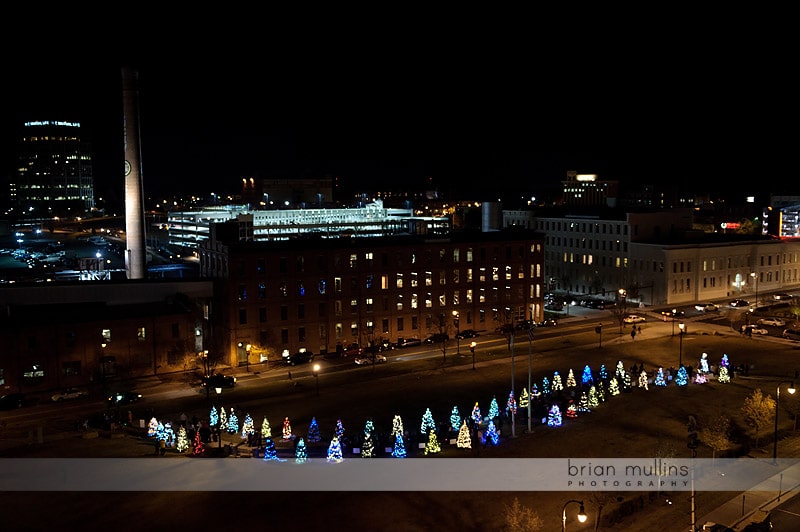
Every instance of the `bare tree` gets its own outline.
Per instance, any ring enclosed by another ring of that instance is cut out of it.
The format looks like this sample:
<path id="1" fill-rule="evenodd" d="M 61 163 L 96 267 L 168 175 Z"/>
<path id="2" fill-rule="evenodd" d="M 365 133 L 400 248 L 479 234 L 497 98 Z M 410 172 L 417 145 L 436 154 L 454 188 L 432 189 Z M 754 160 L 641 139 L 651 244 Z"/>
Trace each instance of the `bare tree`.
<path id="1" fill-rule="evenodd" d="M 543 522 L 539 515 L 526 506 L 521 505 L 517 497 L 515 497 L 511 505 L 505 505 L 504 519 L 505 523 L 504 530 L 508 532 L 536 532 L 543 529 Z"/>
<path id="2" fill-rule="evenodd" d="M 755 389 L 751 395 L 745 398 L 741 411 L 748 426 L 754 430 L 755 434 L 755 446 L 758 447 L 760 430 L 768 424 L 773 419 L 775 407 L 775 400 L 768 395 L 763 395 L 761 389 Z"/>
<path id="3" fill-rule="evenodd" d="M 698 436 L 700 441 L 712 449 L 712 462 L 715 458 L 717 452 L 729 449 L 734 445 L 730 439 L 731 425 L 731 419 L 726 414 L 719 412 L 713 417 L 708 425 L 700 429 Z"/>

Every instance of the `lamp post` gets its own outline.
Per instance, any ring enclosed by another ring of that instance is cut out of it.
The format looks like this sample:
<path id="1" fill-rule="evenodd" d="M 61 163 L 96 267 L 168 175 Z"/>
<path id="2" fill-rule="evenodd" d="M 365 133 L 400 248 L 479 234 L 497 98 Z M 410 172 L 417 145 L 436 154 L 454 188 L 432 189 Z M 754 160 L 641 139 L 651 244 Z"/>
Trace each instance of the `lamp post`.
<path id="1" fill-rule="evenodd" d="M 677 313 L 677 309 L 673 308 L 672 311 L 672 336 L 674 336 L 675 320 L 676 315 Z"/>
<path id="2" fill-rule="evenodd" d="M 472 369 L 475 370 L 475 352 L 476 342 L 472 341 L 470 345 L 470 348 L 472 356 Z"/>
<path id="3" fill-rule="evenodd" d="M 315 378 L 316 390 L 316 395 L 319 396 L 319 383 L 318 376 L 319 378 L 320 365 L 318 364 L 314 364 L 312 368 L 312 371 Z"/>
<path id="4" fill-rule="evenodd" d="M 684 334 L 685 328 L 686 327 L 684 322 L 680 322 L 679 325 L 679 368 L 682 367 L 682 339 Z"/>
<path id="5" fill-rule="evenodd" d="M 459 312 L 456 310 L 452 310 L 453 317 L 453 321 L 456 332 L 457 346 L 457 350 L 456 355 L 460 355 L 460 331 L 459 326 L 460 322 L 459 318 L 460 318 Z"/>
<path id="6" fill-rule="evenodd" d="M 755 303 L 754 308 L 757 309 L 758 307 L 758 277 L 756 272 L 751 272 L 750 275 L 753 278 L 755 286 Z"/>
<path id="7" fill-rule="evenodd" d="M 217 423 L 218 441 L 218 447 L 221 448 L 222 446 L 222 432 L 221 415 Z M 222 409 L 221 396 L 222 396 L 223 388 L 221 387 L 216 387 L 215 390 L 216 393 L 220 399 L 220 409 Z"/>
<path id="8" fill-rule="evenodd" d="M 576 503 L 580 505 L 578 515 L 577 513 L 577 518 L 580 523 L 586 522 L 587 518 L 583 501 L 573 499 L 566 502 L 562 509 L 562 532 L 566 532 L 566 510 L 567 506 L 571 503 Z"/>
<path id="9" fill-rule="evenodd" d="M 776 388 L 775 415 L 774 416 L 774 430 L 773 453 L 773 465 L 777 465 L 777 447 L 778 425 L 778 411 L 780 396 L 780 386 L 783 384 L 789 384 L 787 390 L 790 394 L 794 394 L 795 390 L 793 381 L 785 381 L 778 384 Z"/>

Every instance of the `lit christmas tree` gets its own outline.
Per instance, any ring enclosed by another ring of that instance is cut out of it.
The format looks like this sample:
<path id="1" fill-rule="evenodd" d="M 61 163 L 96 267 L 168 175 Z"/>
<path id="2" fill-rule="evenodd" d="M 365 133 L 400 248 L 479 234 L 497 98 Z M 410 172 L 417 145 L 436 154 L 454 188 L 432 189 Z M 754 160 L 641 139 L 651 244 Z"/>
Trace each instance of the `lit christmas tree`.
<path id="1" fill-rule="evenodd" d="M 511 390 L 508 398 L 506 407 L 506 411 L 513 414 L 516 414 L 517 410 L 517 404 L 515 399 L 514 396 L 513 390 Z"/>
<path id="2" fill-rule="evenodd" d="M 582 384 L 586 386 L 591 386 L 594 382 L 591 370 L 589 365 L 585 365 L 582 375 Z"/>
<path id="3" fill-rule="evenodd" d="M 227 430 L 228 425 L 228 421 L 226 411 L 224 407 L 220 407 L 220 414 L 218 418 L 219 424 L 219 431 L 223 431 Z"/>
<path id="4" fill-rule="evenodd" d="M 462 448 L 471 449 L 471 439 L 470 430 L 467 424 L 465 419 L 462 423 L 458 433 L 457 444 L 457 448 Z"/>
<path id="5" fill-rule="evenodd" d="M 608 381 L 609 377 L 608 372 L 605 365 L 603 364 L 602 363 L 599 372 L 599 378 L 602 383 L 606 383 Z"/>
<path id="6" fill-rule="evenodd" d="M 166 441 L 165 428 L 163 423 L 159 421 L 157 424 L 155 432 L 155 438 Z"/>
<path id="7" fill-rule="evenodd" d="M 269 422 L 266 416 L 264 416 L 261 427 L 261 433 L 262 437 L 266 438 L 268 437 L 272 437 L 271 427 Z"/>
<path id="8" fill-rule="evenodd" d="M 664 387 L 662 386 L 667 386 L 667 382 L 665 378 L 663 368 L 660 367 L 656 375 L 654 382 L 654 385 Z"/>
<path id="9" fill-rule="evenodd" d="M 730 378 L 729 372 L 727 367 L 723 366 L 721 366 L 719 371 L 718 382 L 721 383 L 729 383 L 731 379 Z"/>
<path id="10" fill-rule="evenodd" d="M 620 393 L 619 385 L 616 377 L 615 377 L 610 380 L 609 385 L 609 394 L 612 396 L 619 395 Z"/>
<path id="11" fill-rule="evenodd" d="M 532 384 L 531 394 L 531 398 L 533 399 L 537 399 L 541 397 L 541 392 L 538 387 L 539 386 L 535 383 Z"/>
<path id="12" fill-rule="evenodd" d="M 189 448 L 189 444 L 188 435 L 185 427 L 181 426 L 178 431 L 176 447 L 177 452 L 181 453 L 186 452 Z"/>
<path id="13" fill-rule="evenodd" d="M 600 401 L 598 395 L 597 387 L 594 385 L 592 385 L 589 390 L 588 403 L 590 408 L 595 408 L 600 405 Z"/>
<path id="14" fill-rule="evenodd" d="M 605 384 L 602 380 L 597 386 L 596 388 L 597 392 L 597 399 L 600 403 L 604 403 L 607 399 L 605 388 Z"/>
<path id="15" fill-rule="evenodd" d="M 495 419 L 498 415 L 499 417 L 499 406 L 495 396 L 494 395 L 491 401 L 489 409 L 488 416 L 489 419 Z"/>
<path id="16" fill-rule="evenodd" d="M 619 360 L 616 366 L 615 373 L 615 377 L 617 378 L 618 382 L 622 382 L 626 373 L 624 367 L 622 360 Z"/>
<path id="17" fill-rule="evenodd" d="M 581 395 L 578 406 L 578 412 L 590 412 L 591 410 L 587 393 L 584 391 Z"/>
<path id="18" fill-rule="evenodd" d="M 431 412 L 429 408 L 427 408 L 422 418 L 420 429 L 420 434 L 428 434 L 431 430 L 435 430 L 436 426 Z"/>
<path id="19" fill-rule="evenodd" d="M 721 367 L 729 368 L 729 360 L 727 354 L 723 354 L 720 364 L 720 368 Z"/>
<path id="20" fill-rule="evenodd" d="M 551 407 L 548 413 L 548 419 L 547 424 L 551 427 L 557 427 L 561 426 L 562 422 L 562 417 L 559 406 L 554 403 Z"/>
<path id="21" fill-rule="evenodd" d="M 230 417 L 228 421 L 228 430 L 227 428 L 228 433 L 233 434 L 239 432 L 239 421 L 237 415 L 236 416 L 233 406 L 230 412 Z"/>
<path id="22" fill-rule="evenodd" d="M 570 368 L 568 374 L 566 382 L 566 387 L 570 389 L 574 388 L 577 386 L 577 382 L 574 374 L 573 369 Z"/>
<path id="23" fill-rule="evenodd" d="M 266 461 L 271 461 L 269 460 L 277 461 L 279 460 L 277 454 L 274 442 L 271 437 L 265 437 L 264 440 L 264 445 L 263 460 Z"/>
<path id="24" fill-rule="evenodd" d="M 699 371 L 695 378 L 694 382 L 697 384 L 703 384 L 707 382 L 707 378 L 705 373 Z"/>
<path id="25" fill-rule="evenodd" d="M 212 406 L 210 411 L 209 422 L 209 423 L 212 427 L 217 425 L 219 421 L 219 415 L 217 410 L 215 406 Z"/>
<path id="26" fill-rule="evenodd" d="M 252 418 L 248 412 L 245 417 L 242 428 L 242 438 L 246 439 L 254 434 L 255 434 L 255 429 L 254 422 Z"/>
<path id="27" fill-rule="evenodd" d="M 425 446 L 424 453 L 426 455 L 431 454 L 435 454 L 441 452 L 441 448 L 438 442 L 438 439 L 434 430 L 430 430 L 428 434 L 428 441 Z"/>
<path id="28" fill-rule="evenodd" d="M 574 418 L 578 417 L 578 409 L 573 400 L 570 400 L 565 415 L 570 418 Z"/>
<path id="29" fill-rule="evenodd" d="M 623 391 L 626 392 L 630 392 L 632 389 L 632 384 L 631 377 L 630 373 L 626 372 L 624 376 L 623 383 Z"/>
<path id="30" fill-rule="evenodd" d="M 551 392 L 550 385 L 550 383 L 547 377 L 543 377 L 541 391 L 542 395 L 547 396 L 545 397 L 550 396 Z"/>
<path id="31" fill-rule="evenodd" d="M 309 426 L 308 433 L 308 441 L 314 443 L 321 441 L 321 436 L 318 424 L 316 418 L 313 416 Z"/>
<path id="32" fill-rule="evenodd" d="M 334 435 L 337 439 L 337 442 L 342 440 L 341 439 L 343 438 L 345 430 L 341 419 L 337 419 L 336 425 L 334 431 Z"/>
<path id="33" fill-rule="evenodd" d="M 291 425 L 288 416 L 283 420 L 282 434 L 282 438 L 286 440 L 294 438 Z"/>
<path id="34" fill-rule="evenodd" d="M 558 371 L 555 371 L 554 374 L 553 378 L 552 391 L 554 392 L 561 391 L 564 389 L 561 377 Z"/>
<path id="35" fill-rule="evenodd" d="M 366 420 L 364 429 L 365 433 L 368 432 L 371 434 L 373 434 L 375 430 L 374 424 L 372 420 L 368 419 Z"/>
<path id="36" fill-rule="evenodd" d="M 499 441 L 499 436 L 493 421 L 490 420 L 484 435 L 484 442 L 488 445 L 492 445 L 496 446 Z"/>
<path id="37" fill-rule="evenodd" d="M 451 410 L 450 421 L 452 431 L 457 431 L 459 427 L 461 422 L 461 417 L 457 405 Z"/>
<path id="38" fill-rule="evenodd" d="M 163 438 L 162 438 L 166 443 L 166 447 L 173 447 L 175 443 L 176 436 L 173 428 L 172 427 L 171 423 L 168 422 L 164 424 Z"/>
<path id="39" fill-rule="evenodd" d="M 397 436 L 404 437 L 404 432 L 403 423 L 400 415 L 395 415 L 393 419 L 393 426 L 391 436 L 395 437 Z"/>
<path id="40" fill-rule="evenodd" d="M 361 448 L 361 458 L 370 458 L 375 457 L 375 445 L 372 431 L 367 430 L 365 429 L 364 435 L 364 439 Z"/>
<path id="41" fill-rule="evenodd" d="M 473 408 L 471 416 L 473 420 L 476 424 L 480 424 L 482 421 L 482 417 L 478 402 L 476 400 L 476 402 Z"/>
<path id="42" fill-rule="evenodd" d="M 522 393 L 520 397 L 519 404 L 520 408 L 528 409 L 527 408 L 530 400 L 529 395 L 526 388 L 523 388 L 523 389 Z"/>
<path id="43" fill-rule="evenodd" d="M 403 436 L 398 433 L 395 437 L 395 441 L 393 447 L 392 454 L 391 452 L 392 457 L 397 458 L 406 458 L 406 451 L 404 443 Z"/>
<path id="44" fill-rule="evenodd" d="M 334 436 L 331 441 L 328 449 L 327 458 L 327 462 L 339 463 L 343 461 L 342 455 L 342 451 L 338 436 Z"/>
<path id="45" fill-rule="evenodd" d="M 681 386 L 686 386 L 688 382 L 688 374 L 686 369 L 683 365 L 677 370 L 677 375 L 675 379 L 676 385 Z"/>
<path id="46" fill-rule="evenodd" d="M 306 445 L 304 439 L 301 437 L 298 442 L 295 451 L 295 462 L 299 464 L 307 462 L 308 456 Z"/>
<path id="47" fill-rule="evenodd" d="M 708 373 L 709 371 L 709 366 L 707 358 L 708 357 L 707 353 L 703 352 L 701 356 L 700 363 L 700 371 L 704 373 Z"/>
<path id="48" fill-rule="evenodd" d="M 201 438 L 199 429 L 195 434 L 193 445 L 192 456 L 201 456 L 204 454 L 205 448 Z"/>
<path id="49" fill-rule="evenodd" d="M 648 390 L 648 376 L 646 371 L 642 370 L 639 376 L 638 385 L 639 387 L 645 389 L 643 390 Z"/>
<path id="50" fill-rule="evenodd" d="M 149 421 L 148 426 L 148 431 L 147 433 L 148 437 L 156 437 L 156 436 L 158 429 L 159 424 L 158 420 L 154 417 Z"/>

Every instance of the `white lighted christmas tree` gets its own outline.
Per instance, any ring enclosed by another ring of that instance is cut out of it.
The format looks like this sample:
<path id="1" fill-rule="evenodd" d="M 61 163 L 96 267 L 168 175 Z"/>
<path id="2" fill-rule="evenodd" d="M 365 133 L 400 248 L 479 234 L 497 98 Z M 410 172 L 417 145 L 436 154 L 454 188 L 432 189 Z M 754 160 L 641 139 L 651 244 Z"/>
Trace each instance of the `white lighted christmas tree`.
<path id="1" fill-rule="evenodd" d="M 262 437 L 266 438 L 267 437 L 272 437 L 272 433 L 270 424 L 266 416 L 264 416 L 261 427 L 261 433 Z"/>
<path id="2" fill-rule="evenodd" d="M 420 429 L 420 434 L 428 434 L 430 430 L 435 430 L 436 426 L 431 412 L 429 408 L 426 408 L 426 410 L 422 417 Z"/>
<path id="3" fill-rule="evenodd" d="M 391 437 L 402 436 L 404 435 L 404 431 L 402 419 L 400 415 L 395 415 L 393 418 Z"/>
<path id="4" fill-rule="evenodd" d="M 699 372 L 700 371 L 704 373 L 708 373 L 709 371 L 708 355 L 705 352 L 701 355 Z"/>
<path id="5" fill-rule="evenodd" d="M 344 436 L 345 430 L 343 423 L 341 419 L 337 419 L 336 425 L 334 431 L 334 435 L 336 436 L 337 440 L 341 442 Z"/>
<path id="6" fill-rule="evenodd" d="M 648 375 L 646 371 L 644 370 L 643 369 L 639 375 L 638 386 L 644 390 L 648 390 Z"/>
<path id="7" fill-rule="evenodd" d="M 457 404 L 451 411 L 450 419 L 451 429 L 452 431 L 456 431 L 459 429 L 461 418 Z"/>
<path id="8" fill-rule="evenodd" d="M 618 382 L 621 382 L 624 378 L 625 372 L 626 374 L 622 360 L 618 360 L 615 371 L 615 377 L 617 378 Z"/>
<path id="9" fill-rule="evenodd" d="M 376 453 L 374 437 L 373 436 L 373 432 L 365 429 L 364 436 L 361 448 L 361 458 L 371 458 L 375 457 Z"/>
<path id="10" fill-rule="evenodd" d="M 456 443 L 458 448 L 462 448 L 471 449 L 471 437 L 470 430 L 465 419 L 462 423 L 458 433 L 457 441 Z"/>
<path id="11" fill-rule="evenodd" d="M 228 419 L 226 411 L 224 407 L 220 407 L 220 413 L 218 418 L 220 431 L 225 431 L 228 427 Z"/>
<path id="12" fill-rule="evenodd" d="M 327 454 L 327 461 L 333 463 L 339 463 L 343 461 L 341 445 L 338 437 L 334 435 L 330 443 Z"/>
<path id="13" fill-rule="evenodd" d="M 304 463 L 308 460 L 308 454 L 305 442 L 302 436 L 298 441 L 295 451 L 295 462 L 299 464 Z"/>
<path id="14" fill-rule="evenodd" d="M 586 391 L 583 391 L 580 398 L 578 405 L 578 412 L 590 412 L 591 410 L 589 403 L 588 395 Z"/>
<path id="15" fill-rule="evenodd" d="M 554 393 L 555 392 L 562 391 L 564 388 L 561 376 L 559 372 L 555 370 L 553 377 L 552 389 Z"/>
<path id="16" fill-rule="evenodd" d="M 613 377 L 609 382 L 609 394 L 612 396 L 618 395 L 620 394 L 620 390 L 618 382 L 616 377 Z"/>
<path id="17" fill-rule="evenodd" d="M 245 417 L 243 422 L 242 429 L 242 438 L 246 439 L 254 434 L 255 434 L 255 427 L 254 422 L 252 418 L 248 412 Z"/>
<path id="18" fill-rule="evenodd" d="M 159 421 L 154 417 L 149 421 L 148 426 L 148 431 L 147 433 L 148 437 L 156 437 L 159 425 Z"/>
<path id="19" fill-rule="evenodd" d="M 623 383 L 623 391 L 628 392 L 630 392 L 632 387 L 631 374 L 627 372 L 626 372 L 624 376 Z"/>
<path id="20" fill-rule="evenodd" d="M 718 381 L 720 383 L 729 383 L 731 379 L 730 380 L 730 375 L 727 367 L 723 366 L 721 366 L 719 370 Z"/>
<path id="21" fill-rule="evenodd" d="M 665 378 L 664 372 L 662 367 L 660 367 L 657 372 L 654 382 L 655 385 L 658 386 L 662 387 L 667 386 L 667 382 Z M 685 373 L 685 368 L 684 371 Z"/>
<path id="22" fill-rule="evenodd" d="M 227 429 L 228 433 L 233 434 L 239 432 L 239 422 L 238 417 L 235 412 L 233 406 L 230 412 L 230 416 L 228 422 Z"/>
<path id="23" fill-rule="evenodd" d="M 181 426 L 178 431 L 176 446 L 176 451 L 180 453 L 186 452 L 189 448 L 189 444 L 188 435 L 185 427 Z"/>
<path id="24" fill-rule="evenodd" d="M 561 426 L 562 422 L 562 415 L 560 409 L 557 404 L 554 403 L 551 407 L 548 413 L 548 417 L 547 422 L 548 426 L 553 427 L 557 427 Z"/>
<path id="25" fill-rule="evenodd" d="M 321 436 L 319 428 L 318 423 L 315 417 L 313 416 L 309 426 L 308 433 L 307 437 L 309 442 L 314 443 L 321 441 Z"/>
<path id="26" fill-rule="evenodd" d="M 566 381 L 566 387 L 570 389 L 574 388 L 577 386 L 577 382 L 574 374 L 573 369 L 570 368 L 568 374 Z"/>
<path id="27" fill-rule="evenodd" d="M 438 439 L 434 430 L 430 430 L 428 434 L 428 441 L 425 446 L 424 453 L 425 455 L 434 454 L 441 452 L 441 448 L 438 442 Z"/>

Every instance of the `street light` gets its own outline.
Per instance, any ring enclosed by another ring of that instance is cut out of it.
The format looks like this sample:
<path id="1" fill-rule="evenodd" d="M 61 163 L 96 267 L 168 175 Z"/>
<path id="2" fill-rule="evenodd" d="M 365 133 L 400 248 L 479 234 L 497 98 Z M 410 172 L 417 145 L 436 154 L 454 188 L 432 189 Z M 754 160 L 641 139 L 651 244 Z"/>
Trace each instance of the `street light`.
<path id="1" fill-rule="evenodd" d="M 777 465 L 777 446 L 778 424 L 778 409 L 780 397 L 780 386 L 783 384 L 789 384 L 787 390 L 790 394 L 794 394 L 795 390 L 793 381 L 785 381 L 778 384 L 776 391 L 774 431 L 773 452 L 773 465 Z"/>
<path id="2" fill-rule="evenodd" d="M 477 345 L 475 341 L 471 341 L 470 348 L 472 356 L 472 369 L 475 370 L 475 349 L 476 345 Z"/>
<path id="3" fill-rule="evenodd" d="M 679 368 L 682 367 L 682 340 L 686 326 L 684 322 L 680 322 L 679 325 L 679 340 L 680 338 L 679 345 Z"/>
<path id="4" fill-rule="evenodd" d="M 757 273 L 755 272 L 751 272 L 750 275 L 753 279 L 755 284 L 755 307 L 757 310 L 758 306 L 758 280 Z"/>
<path id="5" fill-rule="evenodd" d="M 457 348 L 456 354 L 460 356 L 460 341 L 459 318 L 459 313 L 456 309 L 452 311 L 453 316 L 453 320 L 454 326 L 456 330 Z"/>
<path id="6" fill-rule="evenodd" d="M 673 308 L 672 311 L 672 336 L 674 336 L 675 320 L 676 315 L 677 313 L 677 309 Z"/>
<path id="7" fill-rule="evenodd" d="M 566 510 L 567 506 L 571 503 L 576 503 L 580 505 L 579 511 L 577 515 L 577 518 L 580 523 L 584 523 L 587 519 L 587 515 L 586 515 L 583 501 L 573 499 L 566 502 L 562 509 L 562 532 L 566 532 Z"/>
<path id="8" fill-rule="evenodd" d="M 221 448 L 222 446 L 222 426 L 221 422 L 222 420 L 221 415 L 218 419 L 217 427 L 218 435 L 218 447 Z M 216 387 L 215 390 L 216 393 L 220 399 L 219 403 L 222 410 L 222 404 L 221 399 L 223 388 L 221 387 Z"/>
<path id="9" fill-rule="evenodd" d="M 312 371 L 315 378 L 316 390 L 316 395 L 319 396 L 319 383 L 318 376 L 319 378 L 320 365 L 318 364 L 314 364 L 312 368 Z"/>

